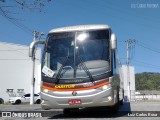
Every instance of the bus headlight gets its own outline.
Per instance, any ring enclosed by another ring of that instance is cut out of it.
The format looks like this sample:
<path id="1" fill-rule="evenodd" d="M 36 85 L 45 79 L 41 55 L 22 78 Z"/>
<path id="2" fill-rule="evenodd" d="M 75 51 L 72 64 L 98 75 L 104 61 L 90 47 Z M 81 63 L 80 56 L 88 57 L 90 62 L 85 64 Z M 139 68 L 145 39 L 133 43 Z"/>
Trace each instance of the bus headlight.
<path id="1" fill-rule="evenodd" d="M 106 89 L 110 88 L 110 84 L 102 86 L 102 90 L 106 90 Z"/>
<path id="2" fill-rule="evenodd" d="M 105 85 L 101 88 L 104 90 L 105 90 L 109 87 L 106 85 Z"/>
<path id="3" fill-rule="evenodd" d="M 112 98 L 111 96 L 108 96 L 108 99 L 109 101 L 113 99 Z"/>
<path id="4" fill-rule="evenodd" d="M 47 89 L 43 89 L 43 92 L 48 93 L 49 90 Z"/>

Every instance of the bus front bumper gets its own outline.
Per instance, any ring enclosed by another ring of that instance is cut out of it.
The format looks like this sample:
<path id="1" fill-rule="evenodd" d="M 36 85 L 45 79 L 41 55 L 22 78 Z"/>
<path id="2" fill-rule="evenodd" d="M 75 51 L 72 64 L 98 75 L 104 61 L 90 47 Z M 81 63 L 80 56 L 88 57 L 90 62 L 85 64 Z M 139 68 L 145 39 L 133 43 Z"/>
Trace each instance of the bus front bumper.
<path id="1" fill-rule="evenodd" d="M 54 95 L 55 94 L 50 94 L 42 92 L 41 91 L 41 95 L 42 103 L 41 102 L 42 109 L 56 109 L 73 108 L 78 108 L 89 107 L 106 106 L 111 106 L 115 104 L 114 95 L 113 89 L 111 88 L 108 89 L 100 91 L 97 91 L 95 88 L 93 93 L 93 90 L 87 91 L 77 91 L 77 95 L 75 96 L 72 95 L 72 92 L 56 92 L 56 94 L 60 94 L 60 96 Z M 75 100 L 73 99 L 77 100 L 75 99 L 81 100 L 81 103 L 77 104 L 69 104 L 68 101 L 71 100 Z"/>

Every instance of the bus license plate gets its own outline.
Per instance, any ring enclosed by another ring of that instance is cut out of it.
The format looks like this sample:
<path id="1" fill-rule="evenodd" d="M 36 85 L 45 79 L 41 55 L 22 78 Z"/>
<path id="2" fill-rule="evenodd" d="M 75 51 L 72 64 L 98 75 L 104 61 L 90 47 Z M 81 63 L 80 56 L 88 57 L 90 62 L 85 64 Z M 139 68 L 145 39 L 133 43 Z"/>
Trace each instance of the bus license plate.
<path id="1" fill-rule="evenodd" d="M 67 103 L 72 104 L 81 104 L 81 99 L 72 99 L 67 101 L 69 102 Z"/>

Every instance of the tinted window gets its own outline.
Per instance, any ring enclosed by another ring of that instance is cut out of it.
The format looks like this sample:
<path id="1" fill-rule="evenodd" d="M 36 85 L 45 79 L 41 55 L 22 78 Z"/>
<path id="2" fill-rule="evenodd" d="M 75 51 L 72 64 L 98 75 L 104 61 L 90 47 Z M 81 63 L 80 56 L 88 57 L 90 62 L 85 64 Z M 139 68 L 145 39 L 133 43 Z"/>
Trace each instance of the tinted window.
<path id="1" fill-rule="evenodd" d="M 40 96 L 38 94 L 34 94 L 34 96 Z"/>
<path id="2" fill-rule="evenodd" d="M 30 94 L 25 94 L 27 95 L 23 95 L 26 97 L 30 97 Z"/>

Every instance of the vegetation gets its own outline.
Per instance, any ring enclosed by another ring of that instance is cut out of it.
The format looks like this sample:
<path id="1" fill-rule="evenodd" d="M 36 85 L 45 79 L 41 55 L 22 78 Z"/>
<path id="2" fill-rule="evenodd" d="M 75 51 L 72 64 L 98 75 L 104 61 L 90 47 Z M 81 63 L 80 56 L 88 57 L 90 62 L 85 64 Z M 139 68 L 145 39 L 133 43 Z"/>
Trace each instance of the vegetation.
<path id="1" fill-rule="evenodd" d="M 142 72 L 144 73 L 139 73 L 135 75 L 135 80 L 136 90 L 160 90 L 160 73 L 156 73 L 146 72 Z"/>

